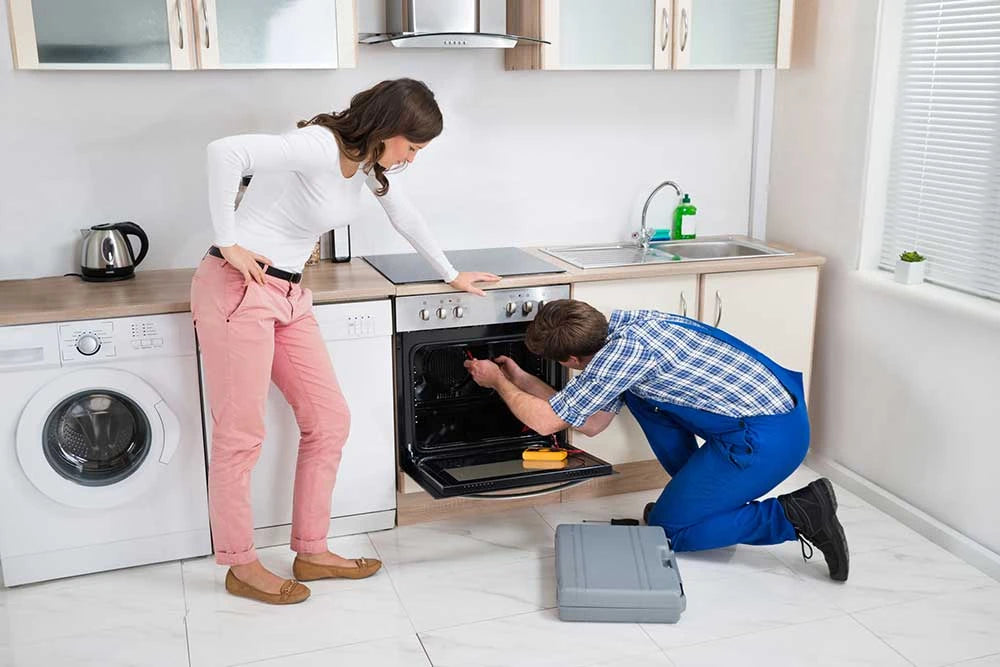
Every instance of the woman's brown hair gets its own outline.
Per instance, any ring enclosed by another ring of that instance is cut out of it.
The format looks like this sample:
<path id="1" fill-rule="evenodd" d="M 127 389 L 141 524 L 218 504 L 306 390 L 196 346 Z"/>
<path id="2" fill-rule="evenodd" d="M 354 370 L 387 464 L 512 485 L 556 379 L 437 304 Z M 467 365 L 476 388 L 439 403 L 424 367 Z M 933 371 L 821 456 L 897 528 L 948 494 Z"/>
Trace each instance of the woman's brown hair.
<path id="1" fill-rule="evenodd" d="M 326 127 L 333 132 L 344 154 L 352 161 L 368 164 L 380 186 L 374 194 L 381 196 L 388 192 L 389 184 L 384 167 L 377 163 L 385 151 L 384 140 L 394 136 L 403 136 L 413 143 L 426 143 L 439 135 L 443 127 L 443 118 L 432 91 L 422 82 L 407 78 L 383 81 L 353 96 L 349 107 L 343 111 L 319 114 L 307 121 L 299 121 L 298 128 L 314 124 Z"/>
<path id="2" fill-rule="evenodd" d="M 608 333 L 608 323 L 604 315 L 585 302 L 569 299 L 561 299 L 548 302 L 541 307 L 525 333 L 525 344 L 529 351 L 545 358 L 557 361 L 567 361 L 571 355 L 580 358 L 594 355 L 605 343 Z"/>

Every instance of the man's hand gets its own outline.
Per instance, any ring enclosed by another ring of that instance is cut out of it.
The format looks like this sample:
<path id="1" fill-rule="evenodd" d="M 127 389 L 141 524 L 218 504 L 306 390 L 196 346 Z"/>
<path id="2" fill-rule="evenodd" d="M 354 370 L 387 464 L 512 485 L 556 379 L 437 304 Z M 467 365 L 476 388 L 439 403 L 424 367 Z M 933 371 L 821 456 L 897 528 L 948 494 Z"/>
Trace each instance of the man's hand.
<path id="1" fill-rule="evenodd" d="M 495 358 L 495 362 L 500 368 L 506 378 L 514 384 L 520 387 L 521 385 L 520 381 L 526 373 L 514 360 L 506 356 L 502 355 Z"/>
<path id="2" fill-rule="evenodd" d="M 499 383 L 505 376 L 498 365 L 492 361 L 471 359 L 464 362 L 465 367 L 478 386 L 495 389 Z"/>

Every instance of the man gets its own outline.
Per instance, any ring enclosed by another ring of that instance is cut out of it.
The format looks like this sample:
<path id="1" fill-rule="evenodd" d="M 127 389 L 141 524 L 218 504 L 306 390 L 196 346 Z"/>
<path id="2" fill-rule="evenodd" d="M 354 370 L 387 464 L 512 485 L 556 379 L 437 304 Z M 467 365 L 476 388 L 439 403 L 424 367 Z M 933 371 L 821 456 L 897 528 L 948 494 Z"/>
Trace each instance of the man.
<path id="1" fill-rule="evenodd" d="M 676 551 L 712 549 L 740 543 L 762 545 L 800 539 L 823 551 L 832 579 L 845 582 L 849 568 L 849 553 L 843 530 L 836 516 L 837 503 L 831 482 L 821 478 L 794 492 L 758 502 L 754 501 L 790 475 L 803 460 L 809 444 L 809 428 L 801 374 L 785 369 L 745 343 L 720 330 L 691 319 L 650 310 L 614 311 L 608 321 L 599 311 L 579 300 L 556 300 L 543 305 L 527 332 L 525 343 L 530 351 L 581 372 L 560 392 L 519 368 L 512 359 L 470 360 L 465 365 L 477 384 L 495 389 L 520 421 L 544 436 L 572 427 L 590 437 L 606 429 L 624 402 L 641 426 L 655 455 L 672 478 L 656 502 L 647 505 L 643 516 L 648 525 L 662 526 Z M 702 437 L 706 443 L 698 448 L 694 436 Z"/>

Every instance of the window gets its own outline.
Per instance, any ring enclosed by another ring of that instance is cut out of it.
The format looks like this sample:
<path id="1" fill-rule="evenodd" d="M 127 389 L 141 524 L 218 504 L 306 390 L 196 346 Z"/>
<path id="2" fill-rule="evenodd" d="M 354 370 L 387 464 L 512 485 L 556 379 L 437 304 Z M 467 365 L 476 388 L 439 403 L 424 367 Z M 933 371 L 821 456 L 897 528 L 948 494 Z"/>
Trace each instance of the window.
<path id="1" fill-rule="evenodd" d="M 901 47 L 895 97 L 895 111 L 888 165 L 884 221 L 880 266 L 891 269 L 901 251 L 915 249 L 928 257 L 927 281 L 1000 300 L 1000 4 L 995 0 L 903 0 Z"/>

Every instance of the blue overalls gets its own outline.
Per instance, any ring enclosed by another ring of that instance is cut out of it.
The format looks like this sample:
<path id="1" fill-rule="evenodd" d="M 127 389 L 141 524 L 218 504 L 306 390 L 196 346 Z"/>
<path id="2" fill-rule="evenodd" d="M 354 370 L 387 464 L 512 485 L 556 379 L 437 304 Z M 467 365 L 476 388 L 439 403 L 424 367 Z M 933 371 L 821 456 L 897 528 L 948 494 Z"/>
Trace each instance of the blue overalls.
<path id="1" fill-rule="evenodd" d="M 740 543 L 758 545 L 774 544 L 796 539 L 796 532 L 775 497 L 759 502 L 754 500 L 772 489 L 791 474 L 804 459 L 809 443 L 809 426 L 801 373 L 785 369 L 761 353 L 721 330 L 692 319 L 674 324 L 710 335 L 756 359 L 772 372 L 790 394 L 795 404 L 794 410 L 786 414 L 737 418 L 674 404 L 649 401 L 629 392 L 624 393 L 625 402 L 643 430 L 657 458 L 672 478 L 649 513 L 649 524 L 664 527 L 675 551 L 691 551 L 718 548 Z M 695 434 L 706 440 L 702 447 L 696 446 Z"/>

